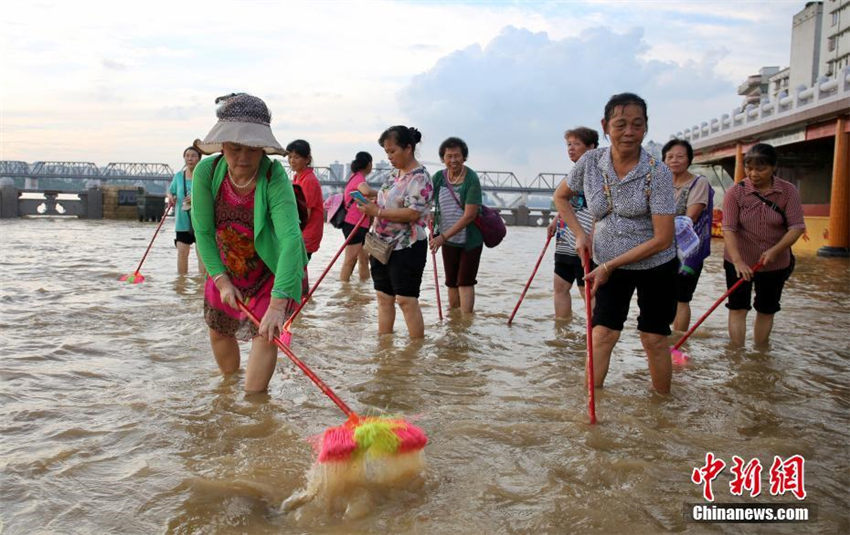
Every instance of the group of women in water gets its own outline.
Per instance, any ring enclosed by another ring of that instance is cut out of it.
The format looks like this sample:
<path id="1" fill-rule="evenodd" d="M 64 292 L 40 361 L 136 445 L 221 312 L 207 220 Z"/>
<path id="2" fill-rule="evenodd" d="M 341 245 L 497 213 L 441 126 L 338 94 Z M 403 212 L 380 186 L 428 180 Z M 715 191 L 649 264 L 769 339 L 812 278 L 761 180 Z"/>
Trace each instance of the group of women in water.
<path id="1" fill-rule="evenodd" d="M 688 141 L 673 139 L 665 145 L 659 162 L 642 147 L 648 124 L 647 105 L 638 95 L 624 93 L 612 96 L 605 107 L 601 127 L 611 146 L 599 148 L 599 133 L 583 126 L 565 132 L 567 155 L 576 164 L 552 197 L 559 215 L 547 229 L 556 239 L 554 291 L 555 317 L 571 315 L 570 286 L 591 284 L 595 385 L 603 386 L 612 351 L 622 333 L 635 290 L 640 311 L 636 324 L 647 356 L 653 388 L 662 394 L 670 391 L 672 369 L 668 338 L 672 328 L 686 330 L 690 322 L 690 303 L 709 247 L 714 192 L 705 177 L 688 172 L 694 153 Z M 168 197 L 178 208 L 176 224 L 179 272 L 186 273 L 190 243 L 196 241 L 200 266 L 207 274 L 204 309 L 213 352 L 223 374 L 240 368 L 239 340 L 252 341 L 245 382 L 246 391 L 266 390 L 278 354 L 273 342 L 306 293 L 306 264 L 320 245 L 324 224 L 322 192 L 313 170 L 309 143 L 299 139 L 282 148 L 271 132 L 269 110 L 261 99 L 244 93 L 218 98 L 217 122 L 207 136 L 184 151 L 185 169 L 175 176 Z M 450 307 L 469 313 L 474 311 L 476 279 L 483 247 L 482 233 L 474 223 L 482 204 L 481 184 L 475 172 L 465 164 L 470 152 L 464 140 L 452 136 L 441 143 L 438 153 L 445 167 L 431 176 L 415 155 L 421 135 L 417 129 L 399 125 L 386 129 L 377 140 L 395 171 L 375 190 L 365 180 L 372 168 L 372 157 L 366 151 L 356 154 L 343 198 L 347 212 L 341 228 L 348 240 L 340 278 L 347 282 L 358 264 L 361 281 L 371 276 L 377 297 L 378 333 L 392 333 L 398 307 L 412 339 L 425 336 L 418 296 L 428 253 L 441 251 Z M 793 185 L 776 177 L 777 155 L 772 146 L 757 143 L 745 154 L 745 179 L 727 192 L 724 201 L 724 267 L 729 288 L 743 277 L 745 281 L 729 298 L 729 332 L 732 343 L 743 344 L 753 285 L 755 289 L 754 341 L 762 345 L 768 340 L 784 283 L 794 268 L 790 247 L 805 230 L 799 197 Z M 685 257 L 677 252 L 674 219 L 677 215 L 688 218 L 701 243 Z M 262 320 L 255 326 L 238 308 L 241 300 Z M 268 157 L 274 154 L 287 156 L 293 176 L 290 182 L 280 162 Z M 222 154 L 201 160 L 200 154 Z"/>

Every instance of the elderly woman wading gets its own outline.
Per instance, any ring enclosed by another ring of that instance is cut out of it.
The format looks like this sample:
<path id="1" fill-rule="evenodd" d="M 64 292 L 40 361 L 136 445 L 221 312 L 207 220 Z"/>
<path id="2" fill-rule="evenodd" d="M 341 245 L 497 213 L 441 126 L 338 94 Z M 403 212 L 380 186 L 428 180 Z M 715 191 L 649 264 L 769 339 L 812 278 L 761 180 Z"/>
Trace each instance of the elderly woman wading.
<path id="1" fill-rule="evenodd" d="M 437 224 L 439 232 L 431 242 L 430 247 L 435 253 L 441 246 L 445 276 L 445 283 L 448 288 L 449 306 L 453 309 L 459 308 L 464 313 L 473 313 L 475 297 L 474 291 L 483 245 L 483 239 L 481 233 L 473 223 L 479 213 L 482 197 L 480 182 L 476 173 L 465 165 L 469 153 L 467 144 L 458 137 L 450 137 L 440 145 L 438 153 L 447 168 L 436 173 L 433 179 L 435 192 Z"/>
<path id="2" fill-rule="evenodd" d="M 270 130 L 270 113 L 262 99 L 245 94 L 236 94 L 216 100 L 223 101 L 217 112 L 218 122 L 203 141 L 196 140 L 195 146 L 205 154 L 221 151 L 222 155 L 202 160 L 195 169 L 192 191 L 192 216 L 199 251 L 210 276 L 205 287 L 204 317 L 208 325 L 213 353 L 222 372 L 228 375 L 240 369 L 240 352 L 237 340 L 252 340 L 245 380 L 245 391 L 257 392 L 266 390 L 276 364 L 277 349 L 272 341 L 301 298 L 303 272 L 308 258 L 300 231 L 296 202 L 292 186 L 280 162 L 271 160 L 266 154 L 286 154 Z M 237 307 L 237 300 L 242 300 L 262 320 L 258 329 Z"/>
<path id="3" fill-rule="evenodd" d="M 573 193 L 584 193 L 595 220 L 593 239 L 593 260 L 598 266 L 585 277 L 596 297 L 593 318 L 594 384 L 601 387 L 607 374 L 610 356 L 623 328 L 633 293 L 637 289 L 640 312 L 638 323 L 641 341 L 647 356 L 653 388 L 660 393 L 669 393 L 672 370 L 667 337 L 671 332 L 669 326 L 676 314 L 676 290 L 674 282 L 678 267 L 673 239 L 675 207 L 671 171 L 662 163 L 658 162 L 640 147 L 647 129 L 646 102 L 635 94 L 624 93 L 613 96 L 606 105 L 602 122 L 603 131 L 610 137 L 611 147 L 592 150 L 582 156 L 568 177 L 568 187 L 555 200 L 559 213 L 576 236 L 576 250 L 583 259 L 589 252 L 587 233 L 580 224 L 569 201 Z"/>

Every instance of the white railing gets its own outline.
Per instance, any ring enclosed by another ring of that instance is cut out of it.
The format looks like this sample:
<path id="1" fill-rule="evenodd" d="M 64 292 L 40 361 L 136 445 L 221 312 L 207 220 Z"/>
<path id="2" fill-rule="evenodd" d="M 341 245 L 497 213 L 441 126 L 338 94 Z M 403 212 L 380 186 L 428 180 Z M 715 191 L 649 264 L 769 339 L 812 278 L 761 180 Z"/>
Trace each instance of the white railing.
<path id="1" fill-rule="evenodd" d="M 850 109 L 850 65 L 838 72 L 836 77 L 831 79 L 822 79 L 809 88 L 799 87 L 795 95 L 790 95 L 785 91 L 781 92 L 775 100 L 768 100 L 758 105 L 750 104 L 742 110 L 737 108 L 730 113 L 682 130 L 671 136 L 692 142 L 701 141 L 709 141 L 715 137 L 723 136 L 744 128 L 748 128 L 821 105 L 844 99 L 848 99 L 848 109 Z"/>

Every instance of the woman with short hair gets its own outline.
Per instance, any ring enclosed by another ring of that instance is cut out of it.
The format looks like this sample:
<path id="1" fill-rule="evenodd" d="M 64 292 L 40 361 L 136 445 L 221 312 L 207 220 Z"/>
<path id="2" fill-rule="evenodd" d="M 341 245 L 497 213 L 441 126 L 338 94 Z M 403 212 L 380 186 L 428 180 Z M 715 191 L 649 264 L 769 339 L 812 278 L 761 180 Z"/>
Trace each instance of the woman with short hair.
<path id="1" fill-rule="evenodd" d="M 735 345 L 743 345 L 746 335 L 746 315 L 753 306 L 757 310 L 753 327 L 754 343 L 762 347 L 769 342 L 775 315 L 780 309 L 780 299 L 785 282 L 793 271 L 795 261 L 790 247 L 804 234 L 806 228 L 799 194 L 793 184 L 776 176 L 778 157 L 775 148 L 768 144 L 758 143 L 749 149 L 744 158 L 745 179 L 725 192 L 723 213 L 724 259 L 727 287 L 731 288 L 742 277 L 746 281 L 730 295 L 726 306 L 729 310 L 728 327 L 731 342 Z M 754 273 L 752 268 L 758 261 L 764 265 Z M 751 307 L 751 295 L 755 287 L 755 300 Z"/>
<path id="2" fill-rule="evenodd" d="M 481 186 L 477 174 L 465 164 L 469 153 L 467 144 L 461 138 L 449 137 L 441 143 L 438 153 L 446 168 L 435 173 L 433 179 L 435 206 L 435 235 L 430 244 L 433 253 L 441 248 L 450 309 L 458 308 L 464 313 L 473 313 L 475 297 L 474 289 L 483 247 L 483 237 L 474 222 L 479 213 L 482 202 Z"/>
<path id="3" fill-rule="evenodd" d="M 670 284 L 679 268 L 673 241 L 674 232 L 673 215 L 675 210 L 671 171 L 662 163 L 657 161 L 640 146 L 647 132 L 648 120 L 646 102 L 634 93 L 622 93 L 611 97 L 605 107 L 602 127 L 612 146 L 588 151 L 579 160 L 568 176 L 565 194 L 554 199 L 561 216 L 576 236 L 576 250 L 582 259 L 591 252 L 587 235 L 568 200 L 573 193 L 584 193 L 594 220 L 592 259 L 597 266 L 585 278 L 596 298 L 592 321 L 592 340 L 594 351 L 594 384 L 601 388 L 607 374 L 611 353 L 619 338 L 628 314 L 631 299 L 636 289 L 639 309 L 638 324 L 641 342 L 647 356 L 653 388 L 660 393 L 669 393 L 672 373 L 670 352 L 667 340 L 676 309 L 675 285 Z"/>
<path id="4" fill-rule="evenodd" d="M 581 299 L 585 298 L 582 260 L 578 256 L 575 249 L 575 237 L 560 217 L 555 217 L 547 229 L 550 236 L 556 235 L 555 261 L 553 282 L 555 315 L 556 319 L 564 319 L 570 317 L 572 311 L 570 291 L 574 282 L 579 286 Z M 585 127 L 577 127 L 564 133 L 568 157 L 574 164 L 587 151 L 598 147 L 598 134 L 595 130 Z M 588 209 L 585 196 L 574 192 L 569 200 L 578 219 L 585 232 L 590 235 L 593 224 L 593 218 Z M 554 195 L 564 197 L 568 183 L 564 178 L 557 187 Z"/>
<path id="5" fill-rule="evenodd" d="M 683 261 L 676 277 L 677 299 L 677 312 L 673 324 L 673 329 L 684 332 L 689 328 L 691 313 L 690 304 L 703 267 L 704 259 L 710 255 L 711 226 L 713 207 L 713 190 L 706 176 L 692 174 L 688 170 L 693 160 L 693 149 L 688 141 L 680 139 L 671 139 L 662 147 L 662 159 L 673 174 L 673 183 L 676 206 L 676 216 L 686 216 L 691 219 L 694 231 L 699 238 L 699 244 L 694 252 Z"/>

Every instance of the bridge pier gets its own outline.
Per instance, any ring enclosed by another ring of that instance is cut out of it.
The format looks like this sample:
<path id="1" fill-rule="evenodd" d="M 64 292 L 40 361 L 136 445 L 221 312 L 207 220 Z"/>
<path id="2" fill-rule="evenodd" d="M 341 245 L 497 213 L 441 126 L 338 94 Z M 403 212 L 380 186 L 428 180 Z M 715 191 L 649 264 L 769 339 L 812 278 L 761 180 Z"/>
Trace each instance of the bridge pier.
<path id="1" fill-rule="evenodd" d="M 13 218 L 18 218 L 18 191 L 11 179 L 4 178 L 0 186 L 0 219 Z"/>

